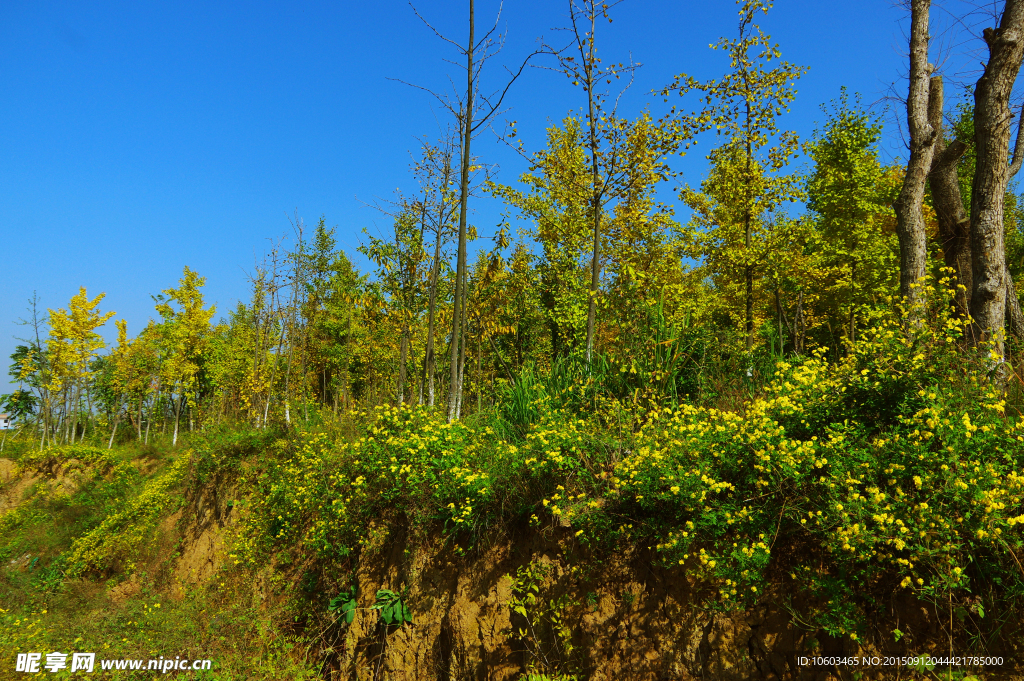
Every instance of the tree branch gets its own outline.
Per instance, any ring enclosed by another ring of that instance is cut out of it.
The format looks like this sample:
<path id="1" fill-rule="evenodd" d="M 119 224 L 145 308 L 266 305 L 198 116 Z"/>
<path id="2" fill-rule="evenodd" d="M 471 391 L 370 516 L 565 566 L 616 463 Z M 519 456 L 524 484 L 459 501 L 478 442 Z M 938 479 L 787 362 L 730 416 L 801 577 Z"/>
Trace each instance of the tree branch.
<path id="1" fill-rule="evenodd" d="M 958 138 L 938 155 L 934 158 L 930 172 L 931 173 L 943 172 L 947 167 L 956 164 L 970 146 Z"/>
<path id="2" fill-rule="evenodd" d="M 1024 106 L 1022 107 L 1021 115 L 1018 122 L 1018 128 L 1012 162 L 1009 171 L 1008 178 L 1014 177 L 1019 170 L 1024 162 L 1024 136 L 1022 136 L 1022 126 L 1024 126 Z"/>

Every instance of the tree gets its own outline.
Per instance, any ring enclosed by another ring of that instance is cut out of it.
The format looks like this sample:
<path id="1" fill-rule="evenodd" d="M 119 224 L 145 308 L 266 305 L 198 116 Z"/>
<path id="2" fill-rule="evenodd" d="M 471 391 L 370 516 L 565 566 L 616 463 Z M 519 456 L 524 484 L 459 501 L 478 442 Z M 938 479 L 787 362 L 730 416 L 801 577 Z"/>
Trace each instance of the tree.
<path id="1" fill-rule="evenodd" d="M 760 257 L 755 248 L 755 235 L 760 212 L 773 210 L 782 203 L 800 198 L 802 191 L 797 178 L 780 174 L 799 149 L 795 133 L 778 131 L 777 120 L 796 96 L 794 82 L 808 70 L 783 61 L 776 68 L 769 68 L 772 61 L 781 58 L 780 51 L 753 21 L 757 12 L 767 13 L 773 3 L 769 0 L 736 0 L 740 7 L 739 36 L 735 39 L 722 38 L 712 49 L 725 51 L 730 57 L 731 72 L 718 81 L 699 82 L 682 73 L 662 93 L 676 92 L 682 96 L 695 91 L 703 94 L 704 106 L 700 112 L 677 117 L 680 129 L 687 134 L 714 128 L 725 140 L 721 149 L 708 158 L 721 169 L 716 182 L 724 182 L 732 186 L 721 188 L 730 194 L 730 218 L 740 230 L 741 239 L 728 238 L 726 245 L 743 274 L 746 349 L 752 349 L 754 332 L 754 288 L 756 271 Z M 681 196 L 688 202 L 702 202 L 688 187 Z"/>
<path id="2" fill-rule="evenodd" d="M 21 421 L 34 414 L 39 407 L 42 387 L 42 371 L 43 359 L 41 350 L 33 345 L 18 345 L 10 356 L 12 363 L 9 367 L 8 375 L 18 383 L 18 388 L 9 394 L 0 395 L 0 408 L 8 413 L 15 419 Z M 37 392 L 26 390 L 26 386 Z"/>
<path id="3" fill-rule="evenodd" d="M 764 287 L 773 281 L 768 275 L 779 268 L 776 263 L 782 262 L 795 235 L 791 232 L 800 225 L 777 214 L 779 193 L 769 188 L 775 179 L 788 192 L 797 186 L 797 178 L 767 178 L 760 163 L 752 162 L 745 156 L 745 148 L 733 140 L 709 153 L 711 168 L 699 192 L 685 186 L 680 196 L 693 211 L 685 254 L 699 262 L 697 276 L 709 280 L 713 284 L 712 310 L 706 311 L 729 327 L 740 327 L 745 351 L 753 349 L 753 331 L 759 324 L 759 309 L 773 291 Z"/>
<path id="4" fill-rule="evenodd" d="M 464 93 L 449 97 L 425 88 L 456 120 L 461 137 L 460 154 L 460 184 L 458 245 L 452 320 L 450 382 L 448 406 L 448 421 L 458 419 L 461 402 L 462 380 L 461 368 L 465 359 L 465 344 L 463 335 L 465 324 L 465 297 L 467 262 L 466 257 L 468 214 L 472 166 L 471 143 L 475 135 L 498 113 L 511 86 L 523 72 L 531 58 L 542 51 L 536 51 L 525 58 L 517 70 L 508 70 L 509 77 L 504 86 L 488 96 L 480 91 L 480 77 L 485 63 L 499 52 L 504 41 L 503 36 L 497 36 L 499 12 L 494 25 L 478 41 L 476 37 L 475 0 L 469 0 L 468 13 L 468 40 L 464 45 L 444 36 L 417 13 L 427 26 L 440 38 L 456 48 L 465 61 L 466 88 Z"/>
<path id="5" fill-rule="evenodd" d="M 526 191 L 491 182 L 487 190 L 501 198 L 536 226 L 530 234 L 540 242 L 542 250 L 537 266 L 541 279 L 541 297 L 550 334 L 552 353 L 556 356 L 593 352 L 596 328 L 591 306 L 599 291 L 593 288 L 593 254 L 598 253 L 597 273 L 611 266 L 613 277 L 626 272 L 628 254 L 651 244 L 650 239 L 668 214 L 668 209 L 653 202 L 654 187 L 670 175 L 665 160 L 679 142 L 673 129 L 654 122 L 646 112 L 633 122 L 622 118 L 606 119 L 599 124 L 597 149 L 601 188 L 597 208 L 602 216 L 596 224 L 600 234 L 595 251 L 593 209 L 593 147 L 585 118 L 566 116 L 561 125 L 548 127 L 546 148 L 532 154 L 530 169 L 519 178 Z"/>
<path id="6" fill-rule="evenodd" d="M 115 323 L 118 331 L 118 344 L 108 357 L 109 371 L 110 375 L 107 384 L 113 423 L 107 449 L 112 448 L 124 404 L 139 367 L 133 361 L 131 343 L 127 333 L 127 321 L 118 319 Z"/>
<path id="7" fill-rule="evenodd" d="M 162 331 L 165 355 L 161 368 L 161 378 L 170 389 L 174 419 L 173 444 L 177 443 L 180 413 L 187 402 L 190 409 L 195 410 L 200 368 L 207 346 L 210 321 L 215 311 L 215 307 L 204 308 L 203 296 L 200 290 L 206 280 L 186 266 L 178 287 L 164 290 L 165 298 L 155 307 L 163 320 Z M 175 303 L 179 309 L 174 309 L 170 303 Z"/>
<path id="8" fill-rule="evenodd" d="M 105 342 L 95 330 L 105 324 L 115 313 L 101 314 L 96 308 L 105 296 L 103 292 L 89 301 L 85 287 L 81 287 L 78 294 L 72 297 L 68 309 L 49 310 L 50 333 L 47 342 L 47 352 L 50 369 L 48 392 L 51 396 L 59 395 L 61 399 L 60 414 L 63 425 L 63 442 L 74 441 L 79 425 L 83 425 L 82 438 L 85 433 L 85 425 L 80 422 L 83 412 L 80 404 L 84 398 L 89 403 L 88 384 L 94 373 L 92 364 L 98 353 L 105 346 Z M 61 422 L 55 422 L 53 426 L 59 429 Z M 85 413 L 91 413 L 91 405 Z"/>
<path id="9" fill-rule="evenodd" d="M 881 300 L 896 282 L 898 246 L 891 231 L 893 198 L 887 179 L 888 169 L 880 163 L 876 146 L 881 134 L 881 123 L 869 116 L 858 104 L 851 105 L 844 89 L 838 101 L 834 102 L 822 129 L 816 132 L 808 148 L 814 166 L 807 180 L 807 204 L 822 239 L 822 247 L 817 254 L 815 266 L 823 277 L 821 294 L 829 301 L 829 313 L 836 329 L 844 328 L 848 340 L 855 339 L 857 313 Z"/>
<path id="10" fill-rule="evenodd" d="M 920 316 L 922 298 L 918 287 L 926 273 L 927 259 L 927 242 L 923 210 L 926 181 L 932 165 L 942 114 L 942 80 L 932 77 L 935 67 L 928 61 L 930 0 L 911 0 L 910 66 L 909 77 L 909 92 L 906 104 L 910 151 L 902 188 L 894 206 L 896 214 L 896 228 L 900 246 L 900 294 L 907 304 L 912 318 Z"/>
<path id="11" fill-rule="evenodd" d="M 423 243 L 423 233 L 425 226 L 425 204 L 415 205 L 406 204 L 401 212 L 396 215 L 393 224 L 393 238 L 385 239 L 372 236 L 365 230 L 369 242 L 359 247 L 359 251 L 378 266 L 378 279 L 376 283 L 380 290 L 380 298 L 387 301 L 388 318 L 397 329 L 399 337 L 398 377 L 395 395 L 397 404 L 403 404 L 406 396 L 407 372 L 413 324 L 420 314 L 422 307 L 421 285 L 424 273 L 422 265 L 426 259 Z"/>
<path id="12" fill-rule="evenodd" d="M 972 186 L 970 219 L 971 234 L 972 284 L 970 309 L 976 341 L 989 338 L 995 342 L 998 352 L 1002 355 L 1007 289 L 1004 230 L 1004 199 L 1009 178 L 1018 171 L 1024 161 L 1023 142 L 1019 130 L 1012 169 L 1009 162 L 1009 148 L 1012 116 L 1009 106 L 1010 97 L 1024 57 L 1024 0 L 1006 0 L 998 28 L 986 28 L 983 33 L 990 57 L 974 91 L 975 110 L 974 121 L 976 164 Z"/>
<path id="13" fill-rule="evenodd" d="M 530 170 L 519 178 L 526 187 L 526 192 L 492 182 L 488 190 L 502 199 L 536 226 L 530 233 L 541 245 L 541 253 L 537 267 L 540 278 L 540 294 L 549 331 L 551 352 L 556 357 L 570 354 L 579 349 L 585 338 L 588 308 L 585 261 L 587 252 L 588 232 L 593 225 L 588 217 L 590 189 L 585 134 L 579 119 L 569 116 L 558 126 L 551 126 L 547 132 L 547 147 L 533 155 Z"/>
<path id="14" fill-rule="evenodd" d="M 953 139 L 947 141 L 944 128 L 937 131 L 936 155 L 928 177 L 933 205 L 936 212 L 938 239 L 946 266 L 953 271 L 955 283 L 954 300 L 960 314 L 965 317 L 969 313 L 972 276 L 969 211 L 971 179 L 974 171 L 974 153 L 967 141 L 973 139 L 973 113 L 961 108 L 960 114 L 952 127 Z"/>
<path id="15" fill-rule="evenodd" d="M 424 228 L 430 227 L 434 237 L 433 254 L 431 260 L 428 286 L 427 325 L 421 380 L 420 403 L 423 403 L 425 388 L 427 404 L 432 408 L 435 403 L 436 352 L 435 347 L 436 325 L 442 264 L 442 250 L 444 243 L 452 236 L 453 211 L 456 204 L 454 192 L 454 169 L 453 165 L 456 143 L 449 131 L 436 146 L 423 141 L 421 159 L 413 167 L 424 196 L 420 208 Z"/>
<path id="16" fill-rule="evenodd" d="M 602 80 L 609 84 L 624 73 L 631 73 L 637 68 L 635 64 L 602 66 L 597 53 L 597 21 L 599 16 L 611 23 L 608 11 L 619 2 L 599 4 L 596 0 L 568 0 L 571 40 L 569 47 L 555 52 L 561 70 L 573 84 L 582 87 L 586 100 L 583 123 L 588 174 L 587 200 L 591 234 L 586 331 L 586 359 L 589 364 L 593 352 L 601 262 L 602 216 L 607 204 L 622 195 L 627 186 L 628 166 L 622 150 L 625 125 L 616 117 L 618 98 L 607 108 L 608 93 L 599 91 Z M 673 152 L 678 143 L 674 136 L 664 136 L 661 157 Z M 667 167 L 662 164 L 661 172 L 667 172 Z"/>

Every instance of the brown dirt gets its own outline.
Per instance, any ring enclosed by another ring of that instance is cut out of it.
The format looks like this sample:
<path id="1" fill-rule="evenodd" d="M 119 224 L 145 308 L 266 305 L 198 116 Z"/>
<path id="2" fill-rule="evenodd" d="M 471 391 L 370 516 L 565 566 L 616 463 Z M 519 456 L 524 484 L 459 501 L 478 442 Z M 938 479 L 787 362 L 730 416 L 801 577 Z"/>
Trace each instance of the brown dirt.
<path id="1" fill-rule="evenodd" d="M 359 586 L 359 609 L 353 624 L 324 633 L 325 676 L 336 681 L 518 681 L 533 667 L 537 673 L 545 672 L 543 661 L 515 634 L 526 622 L 511 609 L 513 576 L 519 567 L 534 562 L 548 568 L 538 596 L 545 604 L 563 600 L 561 615 L 574 649 L 560 670 L 590 681 L 844 681 L 856 679 L 916 679 L 907 668 L 869 667 L 823 668 L 801 664 L 800 657 L 947 654 L 948 644 L 939 615 L 913 600 L 897 600 L 875 621 L 877 632 L 890 632 L 896 625 L 907 634 L 900 643 L 880 634 L 864 645 L 801 629 L 783 606 L 790 597 L 799 608 L 799 597 L 781 580 L 752 611 L 725 614 L 700 607 L 701 585 L 684 570 L 655 567 L 646 551 L 582 554 L 568 528 L 522 529 L 513 537 L 494 537 L 489 545 L 464 553 L 438 535 L 414 538 L 405 523 L 382 520 L 369 533 L 373 538 L 352 565 L 352 575 Z M 229 480 L 213 480 L 195 493 L 180 512 L 166 519 L 160 531 L 181 554 L 170 564 L 175 598 L 184 597 L 186 586 L 208 584 L 226 562 L 226 537 L 234 519 L 227 500 L 235 497 Z M 406 587 L 414 624 L 384 632 L 372 607 L 377 589 L 400 591 Z M 1004 655 L 1005 666 L 980 675 L 979 679 L 1024 681 L 1017 645 L 1011 633 L 996 655 Z M 316 565 L 312 558 L 294 550 L 276 569 L 292 581 Z M 266 608 L 288 596 L 272 590 L 266 569 L 249 584 Z M 111 597 L 120 601 L 138 592 L 130 580 L 112 590 Z"/>
<path id="2" fill-rule="evenodd" d="M 186 586 L 202 584 L 210 580 L 221 568 L 227 556 L 225 540 L 225 529 L 231 520 L 232 509 L 229 505 L 234 488 L 224 480 L 217 479 L 206 485 L 190 498 L 185 509 L 165 519 L 161 527 L 161 534 L 172 532 L 175 527 L 180 534 L 181 555 L 173 566 L 173 597 L 178 598 L 184 597 Z"/>
<path id="3" fill-rule="evenodd" d="M 543 665 L 512 632 L 526 623 L 509 609 L 515 568 L 533 561 L 550 567 L 539 597 L 551 602 L 564 597 L 563 620 L 576 647 L 562 673 L 574 672 L 591 681 L 787 680 L 812 681 L 853 678 L 852 672 L 865 672 L 864 679 L 895 679 L 894 669 L 849 667 L 843 673 L 800 664 L 800 656 L 947 654 L 947 640 L 934 615 L 916 602 L 894 603 L 893 610 L 914 646 L 892 642 L 863 646 L 800 629 L 781 605 L 789 595 L 782 583 L 755 610 L 725 614 L 697 606 L 699 585 L 689 579 L 684 571 L 656 568 L 645 553 L 578 556 L 569 533 L 556 529 L 543 533 L 532 531 L 461 558 L 437 536 L 418 551 L 406 552 L 406 535 L 399 529 L 379 552 L 364 551 L 354 572 L 360 588 L 360 611 L 346 633 L 333 667 L 335 679 L 386 679 L 390 681 L 511 681 L 520 679 L 531 665 L 543 672 Z M 398 591 L 407 585 L 414 624 L 383 635 L 376 612 L 369 610 L 378 587 Z M 984 674 L 983 679 L 1024 679 L 1020 666 L 1010 664 L 1013 649 L 995 653 L 1006 656 L 1006 664 L 996 673 Z M 895 628 L 878 621 L 880 631 Z M 913 678 L 903 668 L 901 678 Z"/>
<path id="4" fill-rule="evenodd" d="M 6 513 L 21 504 L 27 493 L 42 476 L 34 472 L 21 471 L 14 461 L 7 459 L 0 459 L 0 514 Z"/>

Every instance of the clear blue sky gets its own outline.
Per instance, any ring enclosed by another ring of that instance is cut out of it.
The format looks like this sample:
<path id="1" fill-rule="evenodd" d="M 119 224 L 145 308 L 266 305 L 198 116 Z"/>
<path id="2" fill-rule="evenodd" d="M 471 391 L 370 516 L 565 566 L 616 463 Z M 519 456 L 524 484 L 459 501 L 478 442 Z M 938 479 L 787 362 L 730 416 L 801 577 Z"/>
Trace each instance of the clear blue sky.
<path id="1" fill-rule="evenodd" d="M 207 278 L 206 295 L 223 314 L 248 295 L 245 273 L 272 238 L 286 233 L 293 210 L 313 225 L 322 213 L 347 251 L 354 252 L 362 227 L 385 228 L 388 222 L 361 202 L 415 187 L 407 167 L 418 136 L 437 134 L 437 119 L 443 116 L 427 95 L 387 79 L 391 77 L 440 88 L 459 71 L 443 60 L 456 55 L 418 20 L 405 2 L 183 2 L 34 2 L 0 2 L 0 263 L 0 353 L 5 371 L 27 298 L 37 291 L 43 307 L 64 307 L 80 285 L 107 296 L 100 309 L 116 311 L 134 335 L 154 313 L 150 295 L 175 284 L 186 264 Z M 785 59 L 811 68 L 799 85 L 799 98 L 781 125 L 808 137 L 822 117 L 819 105 L 836 97 L 843 85 L 874 103 L 904 71 L 903 13 L 888 0 L 830 3 L 819 0 L 782 0 L 760 23 L 779 43 Z M 614 9 L 614 24 L 600 27 L 599 48 L 608 61 L 632 58 L 644 64 L 621 110 L 633 115 L 649 102 L 659 112 L 660 99 L 648 93 L 683 71 L 702 79 L 719 76 L 729 67 L 723 55 L 707 45 L 736 31 L 736 6 L 730 1 L 628 0 Z M 582 94 L 554 72 L 531 70 L 513 88 L 507 100 L 530 151 L 542 145 L 544 126 L 582 105 Z M 535 39 L 566 23 L 562 0 L 507 0 L 502 18 L 509 37 L 503 57 L 510 64 L 532 49 Z M 421 0 L 420 11 L 453 37 L 464 40 L 466 1 Z M 475 148 L 484 162 L 501 164 L 500 179 L 513 183 L 524 164 L 484 133 Z M 700 182 L 707 143 L 676 165 L 692 185 Z M 498 220 L 498 208 L 481 199 L 471 220 L 488 236 Z M 478 0 L 478 22 L 486 24 L 497 3 Z M 898 139 L 892 136 L 886 154 L 901 156 Z M 497 61 L 489 74 L 500 79 Z"/>

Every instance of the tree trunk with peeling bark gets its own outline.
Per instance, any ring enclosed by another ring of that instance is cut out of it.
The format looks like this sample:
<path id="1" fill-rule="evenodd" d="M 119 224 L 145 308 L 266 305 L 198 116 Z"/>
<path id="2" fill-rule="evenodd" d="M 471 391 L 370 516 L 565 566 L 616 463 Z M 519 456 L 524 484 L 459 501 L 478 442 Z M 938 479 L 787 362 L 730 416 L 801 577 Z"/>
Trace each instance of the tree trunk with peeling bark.
<path id="1" fill-rule="evenodd" d="M 900 247 L 900 294 L 908 302 L 908 315 L 917 316 L 916 307 L 921 301 L 920 292 L 916 285 L 926 275 L 927 253 L 926 233 L 922 209 L 926 182 L 932 163 L 937 135 L 935 123 L 941 122 L 942 104 L 941 80 L 930 79 L 934 67 L 928 61 L 928 35 L 930 0 L 911 0 L 911 19 L 909 93 L 907 103 L 907 117 L 910 136 L 910 153 L 903 185 L 894 206 L 897 220 L 896 229 Z"/>
<path id="2" fill-rule="evenodd" d="M 967 144 L 958 138 L 947 145 L 942 129 L 937 131 L 935 152 L 929 182 L 938 224 L 938 235 L 946 266 L 953 270 L 957 287 L 954 297 L 957 311 L 962 316 L 968 315 L 972 278 L 970 239 L 970 223 L 964 207 L 957 170 L 958 162 L 967 148 Z M 941 88 L 941 79 L 937 87 Z"/>
<path id="3" fill-rule="evenodd" d="M 1008 270 L 1006 272 L 1006 324 L 1012 334 L 1020 339 L 1024 339 L 1024 313 L 1021 308 L 1020 302 L 1013 279 Z"/>
<path id="4" fill-rule="evenodd" d="M 1010 96 L 1024 56 L 1024 0 L 1007 0 L 998 29 L 986 28 L 983 36 L 989 49 L 989 59 L 975 89 L 975 140 L 977 159 L 972 189 L 971 218 L 972 287 L 970 309 L 973 320 L 974 340 L 995 339 L 997 352 L 1003 353 L 1002 333 L 1005 327 L 1008 272 L 1005 265 L 1004 220 L 1004 197 L 1010 174 L 1009 155 L 1012 115 L 1009 108 Z"/>

